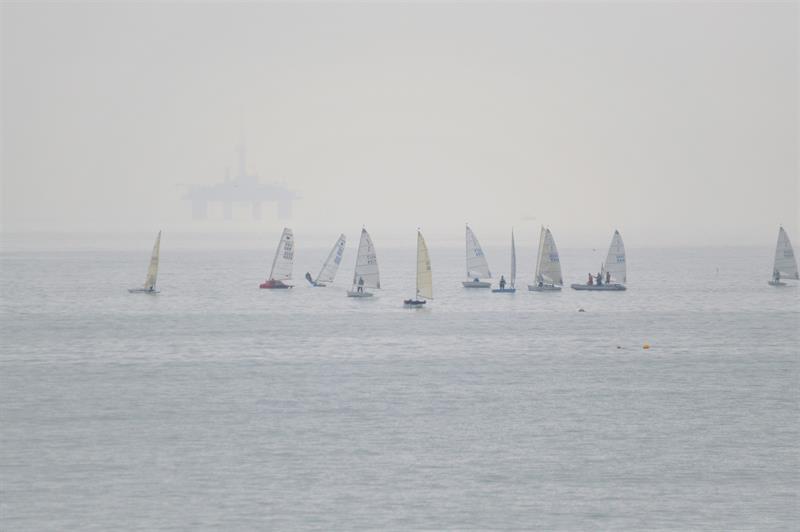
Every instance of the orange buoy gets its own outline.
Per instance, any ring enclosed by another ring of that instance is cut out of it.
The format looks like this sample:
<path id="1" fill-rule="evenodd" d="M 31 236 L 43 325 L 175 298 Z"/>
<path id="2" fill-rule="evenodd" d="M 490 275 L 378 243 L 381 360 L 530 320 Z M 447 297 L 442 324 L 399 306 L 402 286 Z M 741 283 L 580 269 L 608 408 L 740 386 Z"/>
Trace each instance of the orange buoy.
<path id="1" fill-rule="evenodd" d="M 651 347 L 649 343 L 645 342 L 642 347 L 642 348 L 646 350 L 651 348 L 649 347 Z"/>

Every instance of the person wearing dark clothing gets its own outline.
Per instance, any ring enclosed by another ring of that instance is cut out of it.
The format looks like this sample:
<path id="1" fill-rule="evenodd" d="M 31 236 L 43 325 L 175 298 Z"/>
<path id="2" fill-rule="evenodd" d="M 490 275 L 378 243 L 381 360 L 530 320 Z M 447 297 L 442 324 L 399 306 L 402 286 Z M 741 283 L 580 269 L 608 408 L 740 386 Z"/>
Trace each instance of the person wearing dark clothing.
<path id="1" fill-rule="evenodd" d="M 506 283 L 506 282 L 503 275 L 502 277 L 502 274 L 499 283 L 500 289 L 505 289 Z"/>

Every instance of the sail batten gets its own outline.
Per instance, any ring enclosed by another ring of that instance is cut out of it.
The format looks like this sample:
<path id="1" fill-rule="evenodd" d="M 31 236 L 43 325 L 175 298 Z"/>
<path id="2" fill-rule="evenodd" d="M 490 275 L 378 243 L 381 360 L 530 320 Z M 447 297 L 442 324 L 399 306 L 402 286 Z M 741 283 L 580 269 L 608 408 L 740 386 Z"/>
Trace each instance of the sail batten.
<path id="1" fill-rule="evenodd" d="M 468 225 L 466 228 L 466 271 L 468 279 L 492 278 L 492 276 L 485 256 L 476 236 Z"/>
<path id="2" fill-rule="evenodd" d="M 153 248 L 146 278 L 144 285 L 144 289 L 148 291 L 154 291 L 156 286 L 159 263 L 160 249 L 161 231 L 159 231 L 156 239 Z"/>
<path id="3" fill-rule="evenodd" d="M 430 260 L 428 250 L 422 234 L 418 230 L 417 253 L 417 267 L 416 290 L 417 298 L 429 299 L 433 299 L 432 282 L 432 273 Z"/>
<path id="4" fill-rule="evenodd" d="M 363 280 L 363 287 L 380 289 L 380 279 L 376 252 L 370 236 L 366 229 L 362 228 L 353 279 L 353 288 L 359 287 L 359 280 Z"/>
<path id="5" fill-rule="evenodd" d="M 268 279 L 271 280 L 291 280 L 294 254 L 294 244 L 293 233 L 290 228 L 284 228 L 277 248 Z"/>
<path id="6" fill-rule="evenodd" d="M 333 282 L 342 259 L 346 242 L 346 238 L 344 234 L 341 234 L 331 250 L 314 282 L 317 283 L 328 283 Z"/>
<path id="7" fill-rule="evenodd" d="M 779 272 L 780 278 L 789 279 L 800 279 L 800 275 L 798 275 L 798 266 L 794 255 L 792 246 L 787 233 L 782 226 L 780 227 L 776 247 L 774 264 L 773 269 L 773 277 L 775 272 Z"/>

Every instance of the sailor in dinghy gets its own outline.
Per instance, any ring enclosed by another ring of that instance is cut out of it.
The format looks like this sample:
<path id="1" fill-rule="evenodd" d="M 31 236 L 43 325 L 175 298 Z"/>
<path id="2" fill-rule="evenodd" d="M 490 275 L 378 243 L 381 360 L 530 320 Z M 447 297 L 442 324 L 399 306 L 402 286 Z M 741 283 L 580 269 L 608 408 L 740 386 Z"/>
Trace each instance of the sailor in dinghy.
<path id="1" fill-rule="evenodd" d="M 542 226 L 540 232 L 539 247 L 537 255 L 537 261 L 535 279 L 535 284 L 527 286 L 529 291 L 546 292 L 561 291 L 563 283 L 559 254 L 552 234 L 549 228 Z"/>
<path id="2" fill-rule="evenodd" d="M 504 276 L 501 275 L 499 285 L 499 289 L 492 289 L 492 293 L 515 293 L 516 291 L 515 287 L 516 269 L 516 258 L 514 233 L 512 228 L 511 241 L 511 270 L 509 287 L 506 287 L 506 282 Z"/>
<path id="3" fill-rule="evenodd" d="M 492 277 L 487 260 L 477 238 L 471 229 L 467 224 L 465 233 L 466 249 L 466 269 L 467 281 L 462 282 L 463 287 L 468 288 L 490 288 L 492 283 L 485 281 L 481 281 L 481 278 L 490 278 Z"/>

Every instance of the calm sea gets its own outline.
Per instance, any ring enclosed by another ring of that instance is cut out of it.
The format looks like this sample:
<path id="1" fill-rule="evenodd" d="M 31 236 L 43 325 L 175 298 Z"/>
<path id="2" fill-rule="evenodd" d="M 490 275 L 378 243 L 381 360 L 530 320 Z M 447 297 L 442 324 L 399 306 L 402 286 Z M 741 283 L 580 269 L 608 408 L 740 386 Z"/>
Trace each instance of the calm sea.
<path id="1" fill-rule="evenodd" d="M 401 300 L 414 294 L 415 249 L 378 249 L 384 289 L 372 300 L 346 299 L 355 254 L 351 241 L 335 285 L 313 290 L 301 278 L 307 269 L 316 268 L 329 249 L 299 249 L 293 291 L 260 291 L 273 250 L 173 250 L 164 238 L 158 296 L 126 293 L 143 281 L 151 243 L 131 251 L 3 251 L 0 326 L 0 523 L 2 530 L 505 529 L 580 530 L 619 529 L 735 530 L 796 529 L 800 520 L 798 403 L 800 299 L 797 287 L 769 287 L 772 249 L 629 249 L 629 291 L 622 293 L 530 293 L 525 289 L 532 276 L 534 250 L 520 250 L 518 293 L 510 295 L 462 289 L 463 250 L 431 247 L 435 300 L 422 310 L 403 309 Z M 600 264 L 599 252 L 564 249 L 562 258 L 568 282 L 581 281 Z M 508 249 L 486 249 L 496 273 L 508 272 Z"/>

